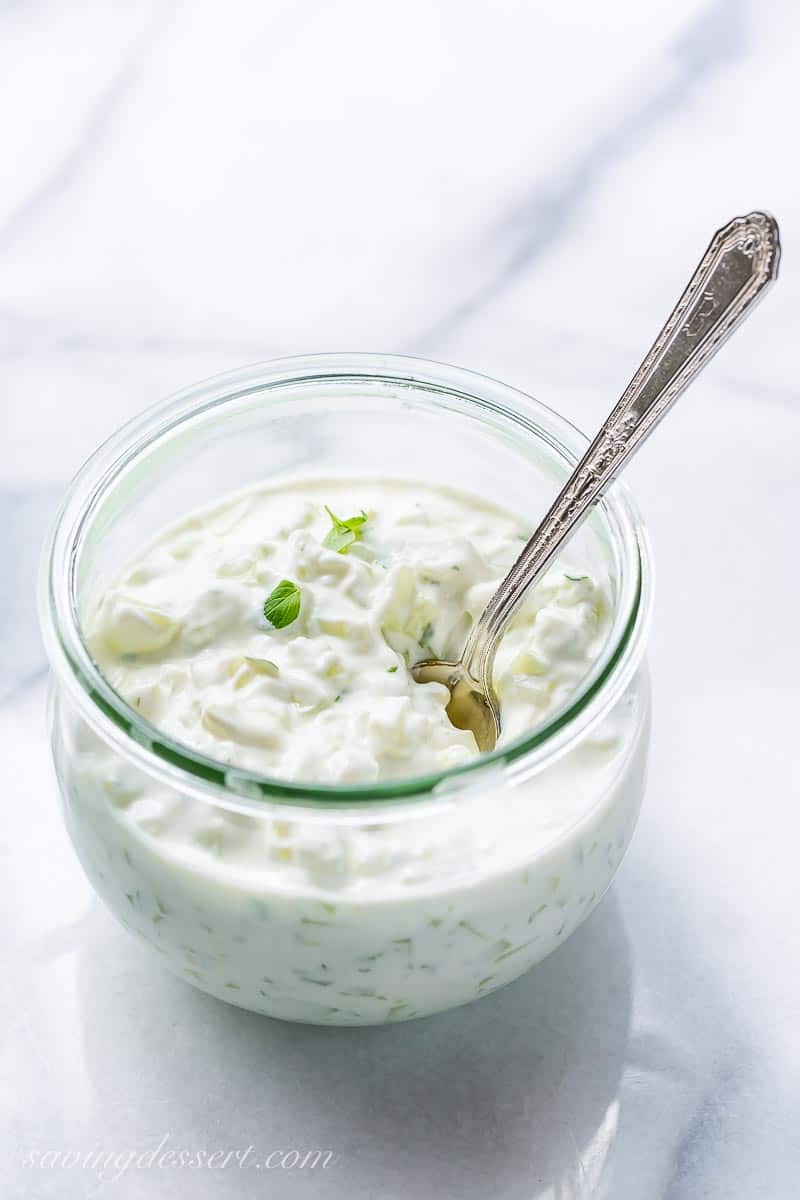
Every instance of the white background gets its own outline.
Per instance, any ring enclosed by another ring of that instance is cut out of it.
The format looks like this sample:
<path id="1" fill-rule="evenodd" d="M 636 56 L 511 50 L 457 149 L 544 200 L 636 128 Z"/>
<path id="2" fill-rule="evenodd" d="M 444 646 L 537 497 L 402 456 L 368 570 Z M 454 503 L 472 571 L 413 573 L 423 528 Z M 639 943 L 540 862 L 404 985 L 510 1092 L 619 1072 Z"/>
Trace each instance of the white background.
<path id="1" fill-rule="evenodd" d="M 800 178 L 797 142 L 800 7 L 789 0 L 611 2 L 480 0 L 185 0 L 5 0 L 0 6 L 0 401 L 2 405 L 0 734 L 3 746 L 0 1194 L 9 1197 L 387 1197 L 781 1200 L 796 1196 L 800 1161 L 798 854 L 800 391 L 796 379 L 799 307 Z M 44 729 L 45 665 L 36 629 L 33 588 L 37 551 L 66 481 L 95 443 L 148 403 L 191 381 L 258 359 L 338 348 L 419 353 L 483 370 L 531 392 L 589 431 L 624 386 L 717 226 L 755 206 L 774 210 L 784 231 L 783 277 L 755 316 L 683 400 L 629 472 L 652 535 L 659 584 L 651 648 L 655 717 L 650 779 L 641 825 L 613 890 L 582 931 L 540 968 L 502 993 L 458 1013 L 382 1030 L 342 1031 L 286 1026 L 227 1007 L 175 980 L 126 936 L 92 895 L 63 833 Z M 77 1170 L 32 1171 L 22 1161 L 31 1149 L 148 1150 L 168 1134 L 172 1148 L 332 1148 L 337 1162 L 325 1172 L 139 1171 L 105 1183 Z"/>

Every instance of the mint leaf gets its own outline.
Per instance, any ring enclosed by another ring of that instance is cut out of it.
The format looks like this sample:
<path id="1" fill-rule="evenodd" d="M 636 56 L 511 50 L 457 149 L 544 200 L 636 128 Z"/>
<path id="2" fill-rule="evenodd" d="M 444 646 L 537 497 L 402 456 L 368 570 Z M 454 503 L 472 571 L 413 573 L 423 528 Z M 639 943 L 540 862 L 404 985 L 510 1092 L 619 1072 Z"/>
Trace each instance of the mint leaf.
<path id="1" fill-rule="evenodd" d="M 367 514 L 362 511 L 360 515 L 343 520 L 336 516 L 327 505 L 325 507 L 332 523 L 331 528 L 323 541 L 323 545 L 334 552 L 345 553 L 349 546 L 361 538 L 363 527 L 368 519 Z"/>
<path id="2" fill-rule="evenodd" d="M 301 595 L 300 590 L 296 584 L 289 580 L 284 579 L 277 584 L 264 604 L 264 616 L 276 629 L 284 628 L 293 622 L 299 615 L 301 606 Z"/>

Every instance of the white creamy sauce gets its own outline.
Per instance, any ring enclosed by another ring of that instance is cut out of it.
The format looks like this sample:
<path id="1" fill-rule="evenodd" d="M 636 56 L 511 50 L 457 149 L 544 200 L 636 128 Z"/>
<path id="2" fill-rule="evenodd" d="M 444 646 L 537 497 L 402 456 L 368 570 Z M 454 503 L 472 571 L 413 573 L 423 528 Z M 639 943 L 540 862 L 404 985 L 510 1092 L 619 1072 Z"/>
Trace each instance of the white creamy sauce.
<path id="1" fill-rule="evenodd" d="M 225 763 L 289 780 L 366 783 L 436 771 L 463 763 L 478 754 L 472 733 L 453 728 L 445 711 L 448 695 L 442 684 L 416 684 L 408 668 L 424 657 L 458 658 L 470 628 L 520 550 L 529 532 L 513 517 L 472 496 L 442 488 L 393 482 L 327 480 L 253 489 L 181 521 L 161 536 L 104 594 L 88 618 L 91 651 L 111 684 L 131 706 L 171 737 Z M 513 621 L 496 658 L 495 684 L 502 708 L 502 744 L 520 736 L 565 702 L 592 665 L 609 631 L 609 606 L 604 588 L 579 567 L 561 566 L 545 578 Z M 299 589 L 299 615 L 285 628 L 276 628 L 263 616 L 264 601 L 284 579 Z M 338 551 L 323 544 L 333 527 L 327 508 L 344 521 L 356 516 L 355 539 Z"/>
<path id="2" fill-rule="evenodd" d="M 584 919 L 601 897 L 629 841 L 641 797 L 647 730 L 647 691 L 634 681 L 609 715 L 543 772 L 512 778 L 494 763 L 467 777 L 468 786 L 399 804 L 318 808 L 256 800 L 244 812 L 152 772 L 58 705 L 68 826 L 90 878 L 117 916 L 183 978 L 221 998 L 276 1017 L 321 1023 L 356 1024 L 402 1020 L 464 1003 L 506 984 L 555 948 Z M 415 684 L 407 668 L 425 655 L 454 656 L 529 532 L 514 518 L 473 497 L 443 488 L 368 480 L 323 480 L 252 489 L 180 521 L 148 548 L 90 606 L 84 625 L 93 653 L 109 681 L 134 708 L 173 738 L 231 766 L 294 780 L 361 783 L 414 775 L 464 762 L 478 754 L 471 734 L 453 729 L 446 716 L 444 687 Z M 531 729 L 566 701 L 594 662 L 609 632 L 611 603 L 602 583 L 563 563 L 535 590 L 502 643 L 495 668 L 506 742 Z M 300 615 L 280 630 L 263 617 L 264 601 L 283 579 L 300 589 Z M 341 554 L 322 545 L 332 525 L 325 504 L 342 519 L 367 514 L 359 536 Z"/>

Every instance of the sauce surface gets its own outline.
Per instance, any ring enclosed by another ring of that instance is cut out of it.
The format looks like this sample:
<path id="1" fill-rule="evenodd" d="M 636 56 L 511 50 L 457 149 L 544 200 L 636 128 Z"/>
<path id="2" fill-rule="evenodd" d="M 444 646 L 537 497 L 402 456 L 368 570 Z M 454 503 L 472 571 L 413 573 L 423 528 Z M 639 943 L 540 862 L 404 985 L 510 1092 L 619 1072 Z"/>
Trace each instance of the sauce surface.
<path id="1" fill-rule="evenodd" d="M 416 684 L 408 668 L 424 657 L 458 657 L 470 628 L 531 533 L 518 519 L 476 497 L 441 486 L 368 480 L 313 480 L 248 489 L 176 522 L 140 553 L 91 608 L 85 626 L 92 653 L 109 682 L 131 706 L 172 738 L 222 762 L 288 780 L 330 783 L 366 783 L 418 775 L 457 765 L 479 754 L 472 734 L 452 727 L 445 710 L 449 694 L 441 684 Z M 611 623 L 607 591 L 579 566 L 560 565 L 545 577 L 516 616 L 498 651 L 494 680 L 502 711 L 502 745 L 526 733 L 569 699 L 601 651 Z"/>

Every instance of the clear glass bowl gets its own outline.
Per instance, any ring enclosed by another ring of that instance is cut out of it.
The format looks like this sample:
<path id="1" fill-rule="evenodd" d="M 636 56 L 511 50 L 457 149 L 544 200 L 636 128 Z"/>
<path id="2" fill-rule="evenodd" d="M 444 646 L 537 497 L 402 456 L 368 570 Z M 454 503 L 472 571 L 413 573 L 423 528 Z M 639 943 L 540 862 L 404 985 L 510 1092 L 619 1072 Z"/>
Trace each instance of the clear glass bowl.
<path id="1" fill-rule="evenodd" d="M 511 388 L 471 372 L 409 358 L 360 355 L 325 355 L 257 365 L 193 387 L 128 423 L 88 460 L 70 487 L 43 559 L 40 593 L 41 623 L 53 674 L 50 713 L 52 745 L 69 834 L 93 887 L 125 927 L 156 949 L 167 967 L 222 1000 L 280 1018 L 326 1024 L 367 1024 L 409 1019 L 465 1003 L 508 983 L 555 949 L 588 915 L 604 893 L 629 843 L 641 801 L 649 728 L 648 688 L 643 663 L 653 575 L 641 521 L 626 489 L 615 484 L 580 530 L 574 557 L 609 582 L 615 614 L 607 644 L 592 671 L 570 702 L 529 735 L 466 766 L 382 785 L 311 786 L 262 777 L 208 759 L 160 733 L 116 695 L 95 667 L 80 631 L 86 602 L 169 519 L 250 482 L 309 474 L 445 481 L 484 496 L 535 524 L 587 441 L 557 414 Z"/>

